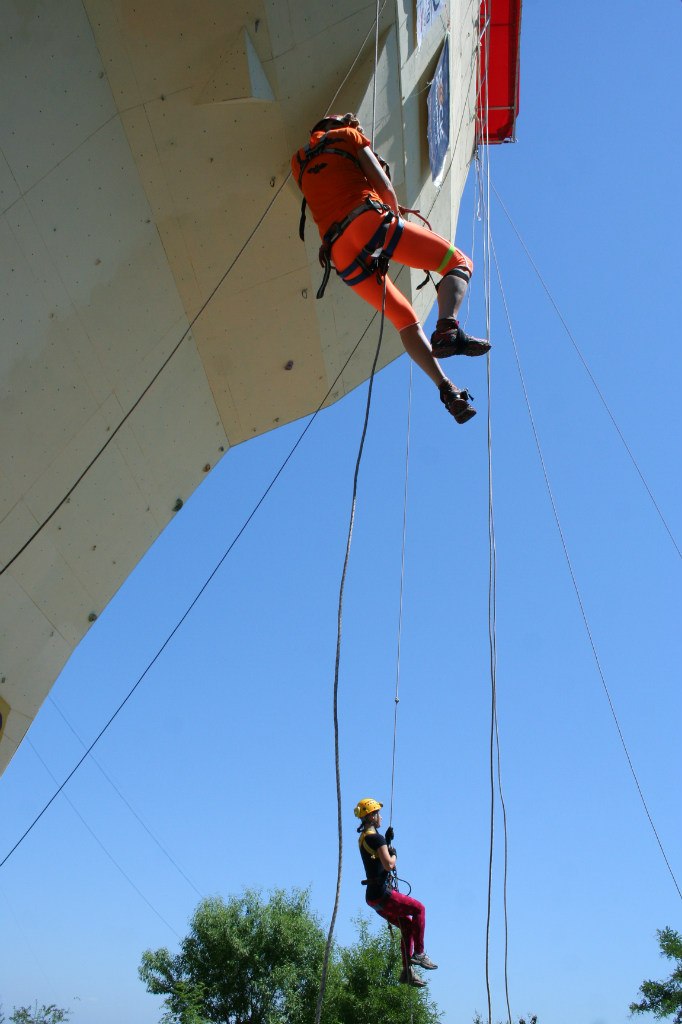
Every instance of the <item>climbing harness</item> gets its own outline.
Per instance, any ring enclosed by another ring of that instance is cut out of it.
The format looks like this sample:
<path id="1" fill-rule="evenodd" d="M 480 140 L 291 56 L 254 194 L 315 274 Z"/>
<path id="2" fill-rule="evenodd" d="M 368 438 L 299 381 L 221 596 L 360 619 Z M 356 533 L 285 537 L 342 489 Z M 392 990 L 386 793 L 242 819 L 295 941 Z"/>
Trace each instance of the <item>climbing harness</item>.
<path id="1" fill-rule="evenodd" d="M 372 210 L 384 216 L 377 231 L 351 264 L 345 270 L 337 271 L 344 281 L 351 286 L 376 273 L 379 283 L 387 272 L 389 260 L 402 234 L 404 224 L 401 218 L 386 204 L 367 196 L 364 202 L 350 211 L 341 221 L 333 223 L 323 237 L 319 252 L 319 260 L 323 270 L 323 278 L 316 294 L 317 300 L 323 297 L 332 270 L 331 249 L 351 223 L 358 217 Z M 326 161 L 318 162 L 319 158 L 326 154 L 346 158 L 361 169 L 360 163 L 353 154 L 327 141 L 330 132 L 325 132 L 321 139 L 302 148 L 297 154 L 299 166 L 297 180 L 301 189 L 304 173 L 316 174 L 322 172 L 327 165 Z M 302 201 L 299 225 L 299 237 L 304 242 L 307 202 L 305 195 Z M 397 222 L 391 241 L 385 246 L 386 237 L 390 226 L 397 217 Z M 390 181 L 390 168 L 386 162 L 378 158 Z M 326 118 L 319 124 L 327 122 Z"/>
<path id="2" fill-rule="evenodd" d="M 391 208 L 381 203 L 384 215 L 377 230 L 350 264 L 337 272 L 344 282 L 350 286 L 357 285 L 374 274 L 380 284 L 387 274 L 389 262 L 404 230 L 404 222 Z M 386 241 L 389 230 L 394 221 L 397 221 L 390 240 Z M 376 207 L 375 202 L 368 197 L 367 202 Z M 318 298 L 322 297 L 318 290 Z M 325 271 L 328 280 L 329 274 Z"/>
<path id="3" fill-rule="evenodd" d="M 372 880 L 382 885 L 382 893 L 379 900 L 372 900 L 371 905 L 373 909 L 381 909 L 392 892 L 400 892 L 399 883 L 407 884 L 408 890 L 407 895 L 411 894 L 412 889 L 411 884 L 406 880 L 398 877 L 395 868 L 387 871 L 381 884 L 376 880 Z M 379 860 L 374 850 L 366 842 L 367 835 L 377 833 L 374 826 L 365 827 L 361 826 L 359 830 L 360 834 L 358 840 L 360 851 L 364 850 L 371 860 Z M 361 884 L 365 886 L 371 883 L 369 879 L 362 879 Z M 389 930 L 391 927 L 390 921 L 388 922 Z M 393 837 L 391 828 L 391 841 Z"/>
<path id="4" fill-rule="evenodd" d="M 319 252 L 319 260 L 324 272 L 322 281 L 316 295 L 317 300 L 323 297 L 332 270 L 331 249 L 354 220 L 363 214 L 372 210 L 383 215 L 383 219 L 379 228 L 351 264 L 343 270 L 336 271 L 348 285 L 353 286 L 375 273 L 380 284 L 387 271 L 390 257 L 393 253 L 403 231 L 403 223 L 400 216 L 392 238 L 388 245 L 384 247 L 389 227 L 396 218 L 396 214 L 388 205 L 377 201 L 368 196 L 364 203 L 350 211 L 340 222 L 333 223 L 323 237 Z"/>

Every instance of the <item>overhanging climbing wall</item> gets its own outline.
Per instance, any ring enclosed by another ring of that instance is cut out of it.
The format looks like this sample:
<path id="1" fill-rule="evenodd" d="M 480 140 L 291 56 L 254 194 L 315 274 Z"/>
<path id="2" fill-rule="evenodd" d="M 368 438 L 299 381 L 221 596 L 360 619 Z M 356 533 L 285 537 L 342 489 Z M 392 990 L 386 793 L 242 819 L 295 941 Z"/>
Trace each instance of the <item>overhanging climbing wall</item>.
<path id="1" fill-rule="evenodd" d="M 371 124 L 374 2 L 296 0 L 166 3 L 156 0 L 15 0 L 7 3 L 0 49 L 0 168 L 2 297 L 0 563 L 7 567 L 0 578 L 0 770 L 7 765 L 71 651 L 184 500 L 231 446 L 316 409 L 368 322 L 368 309 L 333 280 L 322 304 L 313 299 L 319 279 L 317 244 L 310 229 L 305 247 L 297 240 L 299 193 L 287 176 L 290 155 L 332 101 L 336 109 L 354 109 Z M 381 10 L 376 147 L 390 161 L 400 201 L 427 213 L 435 229 L 450 236 L 474 143 L 478 4 L 441 3 L 418 47 L 416 5 L 394 0 Z M 443 184 L 436 188 L 430 178 L 426 130 L 428 85 L 450 33 L 450 141 Z M 336 383 L 329 401 L 337 400 L 367 377 L 372 353 L 362 347 Z M 425 315 L 434 293 L 413 291 L 420 275 L 403 274 L 401 284 Z M 388 333 L 383 359 L 389 361 L 402 352 L 395 332 Z M 59 504 L 84 473 L 67 502 Z"/>

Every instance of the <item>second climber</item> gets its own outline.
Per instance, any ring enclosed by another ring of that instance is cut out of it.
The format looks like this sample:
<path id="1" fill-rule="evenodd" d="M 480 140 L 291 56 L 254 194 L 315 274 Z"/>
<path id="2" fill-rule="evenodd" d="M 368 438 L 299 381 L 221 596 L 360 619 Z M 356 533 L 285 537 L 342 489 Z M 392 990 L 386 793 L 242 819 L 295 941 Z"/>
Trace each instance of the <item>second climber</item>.
<path id="1" fill-rule="evenodd" d="M 437 966 L 424 951 L 425 911 L 424 905 L 410 896 L 398 892 L 391 884 L 396 862 L 396 851 L 389 843 L 393 837 L 391 827 L 383 836 L 378 830 L 381 824 L 381 803 L 369 797 L 359 801 L 354 810 L 355 817 L 362 819 L 359 829 L 359 846 L 366 877 L 366 902 L 379 915 L 400 929 L 403 969 L 399 979 L 401 983 L 423 988 L 425 982 L 414 970 L 414 965 L 433 971 Z"/>

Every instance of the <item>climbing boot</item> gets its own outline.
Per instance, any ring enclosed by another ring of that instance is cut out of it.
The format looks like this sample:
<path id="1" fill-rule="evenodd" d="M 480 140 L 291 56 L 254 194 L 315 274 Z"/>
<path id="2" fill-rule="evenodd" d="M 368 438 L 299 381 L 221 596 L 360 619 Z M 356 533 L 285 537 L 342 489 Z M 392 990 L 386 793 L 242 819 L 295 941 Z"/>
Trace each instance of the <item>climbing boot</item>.
<path id="1" fill-rule="evenodd" d="M 423 952 L 418 954 L 416 953 L 411 956 L 411 963 L 421 967 L 424 969 L 432 970 L 437 969 L 438 965 L 431 960 L 426 953 Z"/>
<path id="2" fill-rule="evenodd" d="M 425 987 L 426 983 L 411 967 L 407 968 L 404 968 L 399 977 L 399 983 L 406 984 L 416 987 Z"/>
<path id="3" fill-rule="evenodd" d="M 454 318 L 450 317 L 437 320 L 436 329 L 431 336 L 431 344 L 434 357 L 439 358 L 448 357 L 454 355 L 462 355 L 474 357 L 486 354 L 491 348 L 490 343 L 484 339 L 477 338 L 468 334 L 460 327 L 459 322 Z"/>
<path id="4" fill-rule="evenodd" d="M 468 400 L 473 397 L 465 390 L 458 390 L 447 378 L 439 387 L 440 398 L 447 410 L 455 419 L 458 423 L 463 424 L 476 415 L 476 411 Z"/>

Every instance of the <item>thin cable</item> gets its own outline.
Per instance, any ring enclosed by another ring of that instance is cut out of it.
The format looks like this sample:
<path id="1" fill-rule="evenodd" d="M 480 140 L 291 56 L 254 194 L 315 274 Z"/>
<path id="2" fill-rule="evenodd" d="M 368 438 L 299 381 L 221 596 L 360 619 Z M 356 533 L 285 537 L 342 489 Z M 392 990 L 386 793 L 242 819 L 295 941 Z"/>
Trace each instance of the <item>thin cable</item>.
<path id="1" fill-rule="evenodd" d="M 490 658 L 490 718 L 489 741 L 489 829 L 485 945 L 485 977 L 488 1017 L 488 1024 L 492 1024 L 492 1000 L 490 970 L 490 960 L 495 824 L 495 785 L 494 762 L 496 709 L 496 661 L 494 641 L 495 587 L 495 575 L 493 569 L 493 536 L 491 532 L 492 483 L 491 386 L 490 359 L 488 355 L 487 362 L 488 406 L 488 473 L 489 495 L 488 523 L 489 537 L 489 570 L 488 623 Z M 489 152 L 486 146 L 481 154 L 481 142 L 487 142 L 488 110 L 489 20 L 486 0 L 484 0 L 482 12 L 484 23 L 479 42 L 478 80 L 477 87 L 477 117 L 479 109 L 483 108 L 483 118 L 477 118 L 477 171 L 478 203 L 483 209 L 483 260 L 486 325 L 487 339 L 490 339 L 491 316 L 490 303 L 490 241 L 489 208 L 485 201 L 485 185 L 483 171 L 489 159 Z M 486 75 L 482 76 L 483 55 L 485 51 Z"/>
<path id="2" fill-rule="evenodd" d="M 199 897 L 203 899 L 204 895 L 178 864 L 130 803 L 125 796 L 94 755 L 92 755 L 91 760 L 133 816 L 169 862 Z M 79 734 L 51 696 L 47 698 L 71 732 L 84 749 L 86 744 Z"/>
<path id="3" fill-rule="evenodd" d="M 508 901 L 508 839 L 507 816 L 502 783 L 501 757 L 497 703 L 497 654 L 496 631 L 497 599 L 497 560 L 494 510 L 492 422 L 492 361 L 489 353 L 487 359 L 487 395 L 488 399 L 487 432 L 488 512 L 489 557 L 488 618 L 490 673 L 490 704 L 491 708 L 489 755 L 490 791 L 490 833 L 486 933 L 486 984 L 488 1003 L 489 1024 L 492 1024 L 492 1005 L 490 985 L 490 928 L 491 924 L 495 823 L 495 782 L 502 812 L 503 834 L 503 878 L 504 982 L 508 1024 L 512 1024 L 510 1001 L 508 964 L 509 954 Z M 491 341 L 491 254 L 492 238 L 490 214 L 490 191 L 491 187 L 489 121 L 489 96 L 488 79 L 490 34 L 488 30 L 490 19 L 487 3 L 483 7 L 484 19 L 483 37 L 486 50 L 486 76 L 479 89 L 484 113 L 479 145 L 476 154 L 478 209 L 482 206 L 484 227 L 483 242 L 484 282 L 486 321 L 486 338 Z"/>
<path id="4" fill-rule="evenodd" d="M 532 411 L 524 377 L 517 345 L 511 322 L 494 243 L 492 251 L 509 330 L 513 346 L 517 368 L 519 375 L 533 435 L 559 536 L 582 618 L 597 669 L 629 768 L 646 815 L 669 873 L 679 897 L 682 901 L 682 893 L 667 856 L 646 801 L 625 740 L 607 684 L 575 574 L 560 520 Z"/>
<path id="5" fill-rule="evenodd" d="M 493 692 L 493 714 L 495 737 L 496 771 L 498 794 L 502 813 L 503 835 L 503 875 L 504 985 L 508 1024 L 512 1024 L 509 988 L 509 927 L 508 904 L 508 876 L 509 852 L 507 811 L 502 782 L 501 757 L 497 703 L 497 682 L 496 678 L 497 660 L 496 635 L 496 581 L 497 565 L 494 508 L 492 453 L 491 392 L 491 362 L 489 356 L 488 363 L 488 465 L 489 489 L 489 532 L 490 566 L 489 619 L 491 662 L 491 681 Z M 490 157 L 488 148 L 488 158 L 486 172 L 486 195 L 485 204 L 488 242 L 486 268 L 488 292 L 486 302 L 490 310 L 491 268 L 490 259 L 492 243 L 492 236 L 490 224 Z"/>
<path id="6" fill-rule="evenodd" d="M 353 481 L 353 491 L 346 546 L 339 592 L 337 623 L 337 635 L 333 695 L 333 713 L 338 842 L 337 876 L 334 905 L 326 942 L 315 1016 L 315 1024 L 320 1023 L 335 924 L 340 898 L 342 875 L 343 845 L 342 796 L 341 787 L 338 699 L 343 613 L 343 600 L 355 518 L 359 472 L 369 420 L 374 378 L 382 342 L 384 324 L 386 280 L 384 275 L 384 284 L 379 338 L 370 376 L 362 433 L 356 463 Z"/>
<path id="7" fill-rule="evenodd" d="M 399 597 L 399 610 L 397 636 L 396 677 L 394 699 L 394 704 L 390 799 L 389 825 L 392 825 L 394 805 L 395 773 L 397 744 L 397 729 L 400 681 L 402 628 L 403 620 L 403 604 L 405 569 L 405 554 L 406 548 L 410 445 L 412 396 L 413 392 L 413 362 L 409 359 L 409 377 L 406 432 L 404 486 L 403 497 L 403 510 L 401 552 L 401 563 Z"/>
<path id="8" fill-rule="evenodd" d="M 74 812 L 88 832 L 113 865 L 148 907 L 177 938 L 181 941 L 181 936 L 156 908 L 133 881 L 99 838 L 75 806 L 69 796 L 65 794 L 65 798 Z M 28 744 L 51 778 L 56 784 L 56 779 L 49 767 L 29 738 Z"/>
<path id="9" fill-rule="evenodd" d="M 178 341 L 132 406 L 109 435 L 107 439 L 84 469 L 64 496 L 26 541 L 0 569 L 0 576 L 13 564 L 49 523 L 68 500 L 92 467 L 98 460 L 149 391 L 191 332 L 193 327 L 214 297 L 246 249 L 292 175 L 290 170 L 285 177 L 231 263 L 190 322 Z M 334 103 L 357 63 L 373 30 L 373 25 L 364 39 L 356 56 L 330 104 L 328 111 Z M 387 0 L 383 0 L 381 8 L 377 13 L 377 29 L 379 15 L 385 6 Z"/>
<path id="10" fill-rule="evenodd" d="M 335 102 L 352 73 L 360 58 L 367 42 L 370 37 L 375 30 L 375 22 L 373 21 L 362 43 L 354 60 L 326 110 L 326 114 L 329 114 Z M 379 13 L 382 14 L 388 0 L 383 0 Z"/>
<path id="11" fill-rule="evenodd" d="M 682 551 L 675 538 L 632 451 L 625 438 L 593 374 L 568 325 L 525 242 L 493 183 L 493 190 L 512 228 L 524 250 L 542 286 L 563 326 L 566 333 L 602 403 L 655 509 L 678 555 L 682 560 Z"/>
<path id="12" fill-rule="evenodd" d="M 144 398 L 189 335 L 193 327 L 214 297 L 232 270 L 254 236 L 292 174 L 289 172 L 262 213 L 253 229 L 226 270 L 223 274 L 168 355 L 134 403 L 124 415 L 117 425 L 110 433 L 107 439 L 83 470 L 68 491 L 22 546 L 0 570 L 0 576 L 11 566 L 49 523 L 71 496 L 92 467 L 98 460 Z"/>
<path id="13" fill-rule="evenodd" d="M 0 862 L 0 869 L 26 838 L 56 798 L 80 767 L 127 703 L 171 641 L 203 594 L 249 525 L 291 459 L 328 399 L 376 318 L 376 312 L 371 319 L 318 406 L 261 496 L 234 537 L 226 550 L 166 639 L 113 713 L 88 747 L 83 755 L 50 799 L 43 807 L 14 845 Z"/>
<path id="14" fill-rule="evenodd" d="M 494 806 L 494 773 L 502 813 L 503 833 L 503 884 L 504 982 L 508 1024 L 512 1024 L 509 989 L 509 936 L 508 913 L 508 837 L 507 814 L 502 782 L 501 757 L 497 703 L 497 656 L 496 631 L 497 599 L 496 595 L 497 575 L 497 560 L 494 509 L 492 425 L 492 367 L 490 353 L 487 362 L 487 387 L 488 405 L 487 428 L 488 507 L 489 561 L 488 617 L 491 694 L 490 775 L 491 801 Z M 487 340 L 491 339 L 491 303 L 490 244 L 492 240 L 489 208 L 490 184 L 490 159 L 488 150 L 486 164 L 485 184 L 487 198 L 484 202 L 486 233 L 484 268 Z M 494 825 L 491 817 L 491 833 L 489 887 L 489 914 L 492 891 L 492 869 Z"/>
<path id="15" fill-rule="evenodd" d="M 371 146 L 373 150 L 375 146 L 376 122 L 377 86 L 378 51 L 379 41 L 379 28 L 380 6 L 380 0 L 377 0 L 376 5 L 375 49 L 374 60 L 373 89 L 372 123 Z"/>

